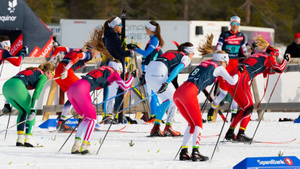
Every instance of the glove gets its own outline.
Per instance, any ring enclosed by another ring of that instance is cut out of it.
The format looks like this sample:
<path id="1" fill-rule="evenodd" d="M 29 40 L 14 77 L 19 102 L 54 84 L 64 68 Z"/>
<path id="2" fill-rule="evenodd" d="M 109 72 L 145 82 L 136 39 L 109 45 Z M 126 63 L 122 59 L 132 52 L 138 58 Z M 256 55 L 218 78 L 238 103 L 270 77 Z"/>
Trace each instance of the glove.
<path id="1" fill-rule="evenodd" d="M 140 48 L 135 44 L 129 43 L 131 44 L 127 44 L 127 48 L 131 50 L 134 50 L 135 52 L 136 48 Z"/>
<path id="2" fill-rule="evenodd" d="M 31 110 L 31 113 L 28 118 L 28 121 L 32 121 L 35 117 L 36 116 L 35 111 L 35 109 L 33 107 Z"/>
<path id="3" fill-rule="evenodd" d="M 238 67 L 238 71 L 242 73 L 246 70 L 245 69 L 244 65 L 239 65 Z"/>
<path id="4" fill-rule="evenodd" d="M 166 82 L 164 82 L 158 91 L 157 94 L 164 93 L 162 92 L 166 91 L 167 87 L 168 87 L 168 83 Z"/>
<path id="5" fill-rule="evenodd" d="M 225 50 L 226 53 L 230 53 L 230 48 L 226 49 Z"/>
<path id="6" fill-rule="evenodd" d="M 258 42 L 254 41 L 251 46 L 252 51 L 253 50 L 257 47 L 259 46 L 257 46 Z"/>
<path id="7" fill-rule="evenodd" d="M 135 79 L 137 76 L 137 70 L 133 70 L 135 71 L 131 72 L 131 74 Z"/>
<path id="8" fill-rule="evenodd" d="M 289 55 L 291 54 L 288 53 L 284 55 L 284 58 L 288 63 L 290 59 Z"/>
<path id="9" fill-rule="evenodd" d="M 63 72 L 63 74 L 62 72 L 60 78 L 63 79 L 67 78 L 68 74 L 68 70 L 65 69 Z"/>
<path id="10" fill-rule="evenodd" d="M 139 81 L 140 79 L 140 85 L 142 86 L 146 84 L 145 77 L 145 72 L 142 72 L 144 73 L 140 76 Z"/>
<path id="11" fill-rule="evenodd" d="M 22 56 L 22 53 L 25 53 L 23 55 L 29 54 L 28 53 L 28 48 L 29 47 L 25 46 L 20 50 Z"/>

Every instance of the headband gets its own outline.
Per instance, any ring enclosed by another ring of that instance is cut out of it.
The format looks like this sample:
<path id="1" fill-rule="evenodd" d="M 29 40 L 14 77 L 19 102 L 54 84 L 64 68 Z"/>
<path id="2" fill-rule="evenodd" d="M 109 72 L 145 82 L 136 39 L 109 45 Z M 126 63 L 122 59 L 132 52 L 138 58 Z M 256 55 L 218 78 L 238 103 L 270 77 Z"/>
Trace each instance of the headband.
<path id="1" fill-rule="evenodd" d="M 213 60 L 218 61 L 223 61 L 227 63 L 228 65 L 229 61 L 229 58 L 227 53 L 214 53 L 213 56 Z"/>
<path id="2" fill-rule="evenodd" d="M 236 22 L 240 23 L 241 20 L 240 17 L 236 16 L 234 16 L 230 18 L 230 22 Z"/>
<path id="3" fill-rule="evenodd" d="M 11 44 L 9 40 L 5 40 L 5 41 L 0 42 L 0 45 L 3 47 L 11 47 Z"/>
<path id="4" fill-rule="evenodd" d="M 145 27 L 149 30 L 153 32 L 156 32 L 156 28 L 158 28 L 154 25 L 153 25 L 149 22 L 148 22 Z"/>
<path id="5" fill-rule="evenodd" d="M 190 53 L 194 53 L 194 46 L 190 46 L 188 47 L 184 46 L 183 50 L 187 53 L 189 54 Z"/>
<path id="6" fill-rule="evenodd" d="M 120 18 L 118 17 L 117 16 L 114 20 L 109 23 L 108 22 L 109 27 L 113 28 L 122 22 Z"/>

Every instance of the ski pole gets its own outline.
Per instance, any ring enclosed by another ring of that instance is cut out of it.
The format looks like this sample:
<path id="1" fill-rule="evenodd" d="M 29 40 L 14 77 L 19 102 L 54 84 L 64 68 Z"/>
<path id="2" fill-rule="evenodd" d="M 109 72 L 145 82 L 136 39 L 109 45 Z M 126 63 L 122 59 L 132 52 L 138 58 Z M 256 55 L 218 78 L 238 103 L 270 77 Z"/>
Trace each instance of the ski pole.
<path id="1" fill-rule="evenodd" d="M 223 129 L 227 120 L 228 115 L 233 101 L 239 84 L 239 81 L 238 81 L 235 88 L 232 98 L 231 99 L 231 103 L 230 101 L 229 107 L 226 114 L 225 121 L 224 119 L 223 124 L 219 135 L 213 151 L 212 155 L 210 159 L 210 163 L 212 161 L 213 157 L 219 142 Z"/>
<path id="2" fill-rule="evenodd" d="M 68 137 L 58 151 L 59 153 L 61 150 L 69 139 L 73 133 L 79 125 L 80 124 L 78 121 L 78 123 L 69 135 Z"/>
<path id="3" fill-rule="evenodd" d="M 10 112 L 7 124 L 7 129 L 9 126 L 9 124 L 12 112 Z M 6 129 L 4 139 L 6 139 L 8 129 L 7 131 Z"/>
<path id="4" fill-rule="evenodd" d="M 29 120 L 27 119 L 25 120 L 20 122 L 16 124 L 5 129 L 1 131 L 0 132 L 1 133 L 8 130 L 12 128 L 25 122 Z"/>
<path id="5" fill-rule="evenodd" d="M 262 120 L 263 116 L 270 101 L 277 85 L 279 81 L 280 77 L 282 74 L 282 72 L 278 77 L 278 78 L 271 93 L 267 103 L 266 104 L 263 110 L 263 112 L 260 118 L 257 126 L 254 133 L 252 138 L 249 144 L 252 144 L 253 140 L 255 135 Z"/>
<path id="6" fill-rule="evenodd" d="M 125 91 L 116 95 L 117 96 L 114 96 L 102 102 L 97 104 L 97 106 L 98 106 L 106 102 L 119 96 L 127 92 L 128 91 L 129 91 L 138 87 L 140 85 L 137 85 L 133 87 L 128 89 Z"/>
<path id="7" fill-rule="evenodd" d="M 127 107 L 128 108 L 124 108 L 123 110 L 117 112 L 114 116 L 114 117 L 119 114 L 119 113 L 124 111 L 134 106 L 147 99 L 151 97 L 157 93 L 155 93 L 153 94 L 148 96 L 132 105 Z M 113 121 L 114 120 L 112 120 L 109 127 L 106 132 L 103 138 L 103 140 L 100 145 L 96 154 L 96 156 L 99 152 L 102 146 L 109 131 L 112 125 Z M 124 100 L 123 98 L 122 102 Z M 120 106 L 119 107 L 120 109 Z"/>
<path id="8" fill-rule="evenodd" d="M 55 130 L 53 138 L 51 135 L 51 140 L 54 141 L 56 140 L 56 135 L 61 128 L 61 125 Z M 66 121 L 76 116 L 77 115 L 74 115 L 66 119 Z"/>

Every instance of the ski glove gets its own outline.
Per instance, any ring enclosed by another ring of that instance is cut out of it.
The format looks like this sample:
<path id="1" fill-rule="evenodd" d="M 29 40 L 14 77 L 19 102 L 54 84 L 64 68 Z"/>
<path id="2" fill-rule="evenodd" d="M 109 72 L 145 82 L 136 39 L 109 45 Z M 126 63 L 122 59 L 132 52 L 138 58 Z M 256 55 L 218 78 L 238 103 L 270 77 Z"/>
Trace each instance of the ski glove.
<path id="1" fill-rule="evenodd" d="M 245 69 L 244 65 L 239 65 L 238 67 L 238 71 L 242 73 L 246 70 Z"/>
<path id="2" fill-rule="evenodd" d="M 291 55 L 288 53 L 284 55 L 284 58 L 288 63 L 290 59 L 288 55 Z"/>
<path id="3" fill-rule="evenodd" d="M 29 47 L 25 46 L 20 50 L 22 56 L 22 52 L 23 54 L 24 55 L 28 54 L 28 48 Z"/>
<path id="4" fill-rule="evenodd" d="M 134 50 L 135 52 L 136 48 L 140 48 L 135 44 L 129 43 L 131 44 L 127 44 L 127 48 L 131 50 Z"/>
<path id="5" fill-rule="evenodd" d="M 146 84 L 145 76 L 145 72 L 142 72 L 144 73 L 140 76 L 139 81 L 140 79 L 140 85 L 142 86 Z"/>
<path id="6" fill-rule="evenodd" d="M 28 121 L 32 121 L 35 117 L 36 113 L 35 115 L 35 109 L 33 107 L 31 110 L 31 113 L 28 118 Z"/>
<path id="7" fill-rule="evenodd" d="M 65 69 L 63 72 L 62 74 L 61 72 L 61 78 L 63 81 L 63 79 L 67 78 L 68 74 L 68 70 Z"/>
<path id="8" fill-rule="evenodd" d="M 157 93 L 158 94 L 165 92 L 168 86 L 168 83 L 166 82 L 164 82 L 160 88 Z"/>
<path id="9" fill-rule="evenodd" d="M 137 74 L 138 70 L 133 70 L 135 71 L 131 72 L 131 75 L 135 78 L 136 78 L 138 73 Z"/>

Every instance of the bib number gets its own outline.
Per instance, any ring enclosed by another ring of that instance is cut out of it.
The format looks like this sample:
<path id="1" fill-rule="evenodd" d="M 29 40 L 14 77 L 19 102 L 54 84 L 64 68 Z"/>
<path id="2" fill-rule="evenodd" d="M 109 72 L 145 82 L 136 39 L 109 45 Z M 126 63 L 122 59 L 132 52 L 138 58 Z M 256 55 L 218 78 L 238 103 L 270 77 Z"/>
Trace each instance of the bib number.
<path id="1" fill-rule="evenodd" d="M 227 45 L 226 48 L 227 49 L 231 50 L 230 51 L 230 53 L 235 54 L 237 54 L 239 52 L 240 46 L 232 45 Z"/>

